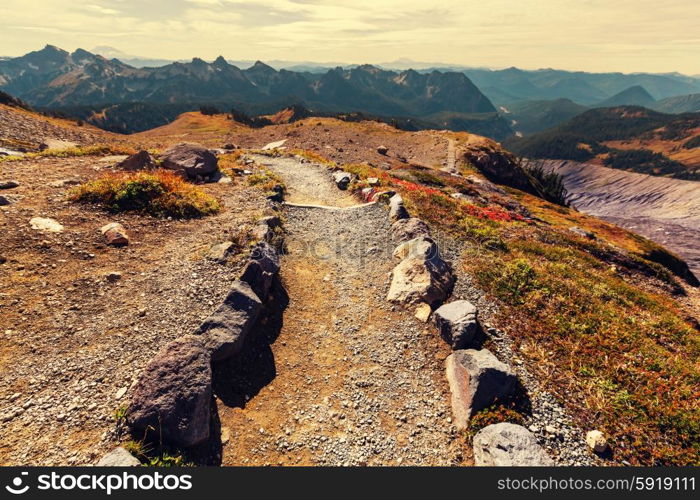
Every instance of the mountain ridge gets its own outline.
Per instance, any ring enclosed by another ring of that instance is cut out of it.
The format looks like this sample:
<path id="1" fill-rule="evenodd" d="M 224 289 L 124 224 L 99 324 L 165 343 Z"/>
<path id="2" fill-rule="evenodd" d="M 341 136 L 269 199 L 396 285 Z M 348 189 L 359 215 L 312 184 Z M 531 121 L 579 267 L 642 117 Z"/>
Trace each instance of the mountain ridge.
<path id="1" fill-rule="evenodd" d="M 311 103 L 318 102 L 345 112 L 354 104 L 341 101 L 344 91 L 359 99 L 371 97 L 375 108 L 413 115 L 416 107 L 423 112 L 449 111 L 470 113 L 477 112 L 495 112 L 493 105 L 466 76 L 460 73 L 432 71 L 426 75 L 409 70 L 399 73 L 365 65 L 350 69 L 334 68 L 321 77 L 287 70 L 279 71 L 260 61 L 245 70 L 229 63 L 221 56 L 210 63 L 196 57 L 187 63 L 176 62 L 157 68 L 134 68 L 116 59 L 108 59 L 79 48 L 72 53 L 48 45 L 43 49 L 0 63 L 0 88 L 39 107 L 93 104 L 112 104 L 128 101 L 159 102 L 182 102 L 188 99 L 207 100 L 246 99 L 257 102 L 283 97 L 287 87 L 299 98 Z M 448 103 L 457 100 L 457 107 Z"/>
<path id="2" fill-rule="evenodd" d="M 41 109 L 64 109 L 90 106 L 96 114 L 108 107 L 130 103 L 178 107 L 170 116 L 184 112 L 183 105 L 193 103 L 198 105 L 215 103 L 227 110 L 232 107 L 253 108 L 260 114 L 274 113 L 293 104 L 303 103 L 306 107 L 322 112 L 359 112 L 377 116 L 421 119 L 446 113 L 457 117 L 448 121 L 457 127 L 476 126 L 475 133 L 483 130 L 496 131 L 496 138 L 503 138 L 511 133 L 506 123 L 498 116 L 492 103 L 463 73 L 432 71 L 424 74 L 411 70 L 399 72 L 389 71 L 370 65 L 362 65 L 348 69 L 334 68 L 323 74 L 278 70 L 259 60 L 246 70 L 232 65 L 221 55 L 211 62 L 195 57 L 189 62 L 176 62 L 155 68 L 138 68 L 79 49 L 71 53 L 48 45 L 42 49 L 7 61 L 0 61 L 0 88 Z M 148 127 L 166 123 L 150 121 Z"/>
<path id="3" fill-rule="evenodd" d="M 615 168 L 653 175 L 658 175 L 690 180 L 700 180 L 700 149 L 697 144 L 700 133 L 700 113 L 665 114 L 639 106 L 620 106 L 605 108 L 594 108 L 577 115 L 563 123 L 526 137 L 510 139 L 504 143 L 511 151 L 529 158 L 568 160 L 591 162 Z"/>

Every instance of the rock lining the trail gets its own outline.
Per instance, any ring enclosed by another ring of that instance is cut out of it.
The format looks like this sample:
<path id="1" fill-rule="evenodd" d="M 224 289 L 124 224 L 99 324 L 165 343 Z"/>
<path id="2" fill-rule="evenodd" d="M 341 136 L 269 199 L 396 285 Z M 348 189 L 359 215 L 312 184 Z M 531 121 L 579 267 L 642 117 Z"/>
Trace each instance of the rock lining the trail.
<path id="1" fill-rule="evenodd" d="M 392 222 L 395 222 L 401 219 L 406 219 L 410 217 L 408 211 L 404 205 L 403 198 L 398 194 L 394 194 L 389 200 L 389 217 Z"/>
<path id="2" fill-rule="evenodd" d="M 387 301 L 408 305 L 416 304 L 423 302 L 433 305 L 442 302 L 448 297 L 454 283 L 454 279 L 450 267 L 445 261 L 438 257 L 430 259 L 409 256 L 399 263 L 392 272 L 392 281 L 387 296 Z"/>
<path id="3" fill-rule="evenodd" d="M 260 241 L 253 247 L 247 264 L 240 280 L 234 281 L 228 294 L 221 305 L 190 335 L 179 337 L 165 346 L 146 366 L 133 389 L 131 401 L 128 407 L 126 421 L 133 436 L 142 439 L 146 437 L 178 447 L 191 448 L 208 440 L 211 423 L 212 403 L 212 364 L 229 358 L 240 351 L 246 338 L 252 331 L 269 296 L 270 289 L 279 272 L 279 258 L 276 249 L 265 241 Z M 279 217 L 272 216 L 260 220 L 271 230 L 282 225 Z"/>
<path id="4" fill-rule="evenodd" d="M 119 446 L 106 454 L 99 460 L 96 466 L 101 467 L 131 467 L 140 466 L 141 462 L 123 447 Z"/>
<path id="5" fill-rule="evenodd" d="M 421 236 L 404 242 L 398 245 L 392 253 L 392 255 L 395 259 L 402 260 L 408 258 L 412 258 L 428 260 L 438 256 L 438 251 L 436 242 L 429 237 Z"/>
<path id="6" fill-rule="evenodd" d="M 252 248 L 249 260 L 245 267 L 241 277 L 241 280 L 249 285 L 257 296 L 264 302 L 267 298 L 274 281 L 280 270 L 279 256 L 275 248 L 265 241 L 261 241 Z"/>
<path id="7" fill-rule="evenodd" d="M 228 358 L 240 351 L 244 341 L 258 317 L 263 304 L 249 284 L 243 281 L 235 281 L 224 301 L 199 327 L 194 334 L 202 337 L 204 345 L 208 351 L 212 361 L 220 361 Z"/>
<path id="8" fill-rule="evenodd" d="M 523 427 L 515 424 L 504 422 L 490 425 L 482 429 L 474 436 L 473 445 L 475 465 L 480 466 L 551 466 L 555 465 L 553 461 L 538 443 L 536 437 L 529 431 Z"/>
<path id="9" fill-rule="evenodd" d="M 435 324 L 442 337 L 454 350 L 463 349 L 470 347 L 480 329 L 477 317 L 477 310 L 476 306 L 465 300 L 458 300 L 443 305 L 436 310 L 434 314 Z"/>
<path id="10" fill-rule="evenodd" d="M 209 437 L 212 392 L 211 367 L 211 355 L 201 336 L 185 335 L 166 345 L 149 363 L 144 369 L 133 390 L 131 402 L 128 408 L 128 424 L 134 436 L 142 439 L 147 436 L 173 446 L 191 447 L 201 443 Z"/>
<path id="11" fill-rule="evenodd" d="M 421 219 L 414 217 L 410 217 L 408 218 L 400 219 L 393 223 L 391 227 L 391 234 L 393 239 L 399 243 L 411 240 L 421 236 L 430 236 L 430 232 L 428 226 Z"/>
<path id="12" fill-rule="evenodd" d="M 502 402 L 512 397 L 518 385 L 517 377 L 509 366 L 501 362 L 488 350 L 467 349 L 481 330 L 477 317 L 478 308 L 469 302 L 462 300 L 440 306 L 452 293 L 455 281 L 451 266 L 440 258 L 437 246 L 432 243 L 427 225 L 421 220 L 410 215 L 400 195 L 394 194 L 389 200 L 389 218 L 392 223 L 392 238 L 400 243 L 393 253 L 394 257 L 403 259 L 392 272 L 392 280 L 387 300 L 400 303 L 418 305 L 415 316 L 420 321 L 426 321 L 430 314 L 429 305 L 435 307 L 435 324 L 441 335 L 455 350 L 446 360 L 446 374 L 450 388 L 454 421 L 457 429 L 466 429 L 473 413 L 494 403 Z M 482 440 L 478 462 L 516 462 L 521 461 L 551 465 L 555 464 L 544 450 L 540 448 L 535 437 L 526 440 L 522 438 L 512 445 L 513 452 L 505 457 L 499 455 L 498 442 Z M 374 190 L 361 193 L 365 199 L 370 199 Z M 479 182 L 499 189 L 486 180 Z M 489 432 L 482 434 L 482 438 L 488 436 Z"/>
<path id="13" fill-rule="evenodd" d="M 508 366 L 500 361 L 487 349 L 478 350 L 467 349 L 454 351 L 446 360 L 445 364 L 447 377 L 452 395 L 452 408 L 456 427 L 462 430 L 467 429 L 469 420 L 474 413 L 497 402 L 507 401 L 513 394 L 518 379 Z"/>

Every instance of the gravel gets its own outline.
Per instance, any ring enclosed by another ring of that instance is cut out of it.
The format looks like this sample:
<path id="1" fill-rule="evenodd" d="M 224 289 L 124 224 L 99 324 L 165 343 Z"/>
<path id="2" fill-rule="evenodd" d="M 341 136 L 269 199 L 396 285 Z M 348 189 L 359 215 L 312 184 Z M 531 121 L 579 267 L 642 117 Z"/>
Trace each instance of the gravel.
<path id="1" fill-rule="evenodd" d="M 457 434 L 450 417 L 449 397 L 442 359 L 450 352 L 435 334 L 415 319 L 412 311 L 404 311 L 386 302 L 390 272 L 395 263 L 390 256 L 394 246 L 389 239 L 389 221 L 385 207 L 373 205 L 356 209 L 336 210 L 287 207 L 285 226 L 290 253 L 282 261 L 282 274 L 290 299 L 282 329 L 272 348 L 277 371 L 273 390 L 263 389 L 237 415 L 224 412 L 222 425 L 231 427 L 234 435 L 224 454 L 224 464 L 401 465 L 457 465 L 465 460 L 467 440 Z M 331 181 L 329 171 L 317 165 L 267 159 L 268 166 L 285 177 L 287 165 L 306 170 L 303 176 L 311 181 L 294 184 L 296 195 L 287 199 L 292 203 L 309 196 L 305 191 Z M 335 199 L 343 195 L 333 186 Z M 330 363 L 324 356 L 335 356 Z"/>

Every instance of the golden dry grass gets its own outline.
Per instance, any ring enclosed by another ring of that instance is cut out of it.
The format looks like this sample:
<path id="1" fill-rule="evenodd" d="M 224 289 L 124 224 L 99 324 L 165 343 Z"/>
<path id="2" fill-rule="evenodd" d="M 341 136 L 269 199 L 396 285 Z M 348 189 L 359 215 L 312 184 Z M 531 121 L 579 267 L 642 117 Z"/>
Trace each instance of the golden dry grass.
<path id="1" fill-rule="evenodd" d="M 201 189 L 186 181 L 176 174 L 170 171 L 160 169 L 149 172 L 125 173 L 110 173 L 99 179 L 78 186 L 68 195 L 72 201 L 98 204 L 108 210 L 116 212 L 131 211 L 142 212 L 158 217 L 193 218 L 216 213 L 221 209 L 216 199 L 205 193 Z"/>

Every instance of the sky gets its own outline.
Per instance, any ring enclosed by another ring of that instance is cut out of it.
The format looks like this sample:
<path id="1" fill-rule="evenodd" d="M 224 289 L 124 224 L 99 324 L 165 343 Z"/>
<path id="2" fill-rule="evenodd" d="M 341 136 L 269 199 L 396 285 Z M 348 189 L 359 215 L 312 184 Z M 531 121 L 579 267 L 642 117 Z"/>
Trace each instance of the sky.
<path id="1" fill-rule="evenodd" d="M 380 63 L 406 58 L 416 61 L 445 63 L 465 66 L 500 68 L 515 66 L 528 69 L 549 68 L 602 72 L 608 71 L 700 74 L 700 0 L 444 0 L 436 2 L 421 0 L 1 0 L 0 5 L 0 56 L 17 56 L 50 44 L 69 50 L 108 46 L 136 56 L 167 59 L 190 59 L 196 56 L 210 61 L 219 55 L 231 60 L 277 60 L 356 63 Z"/>

